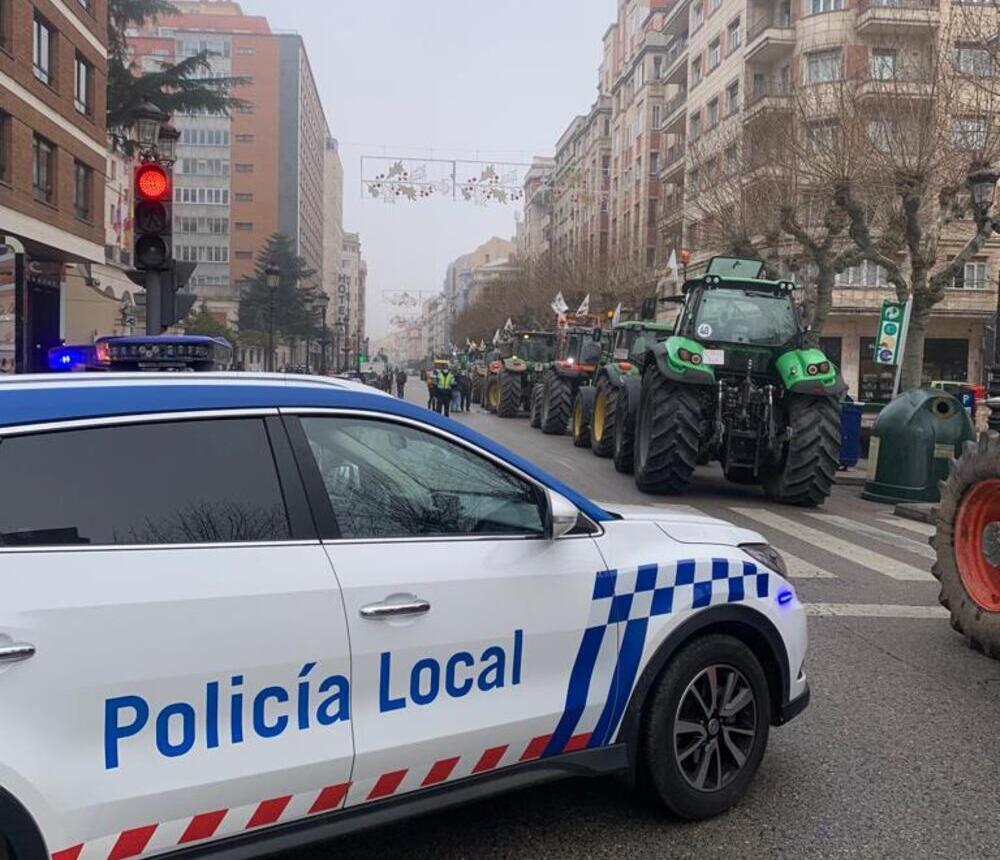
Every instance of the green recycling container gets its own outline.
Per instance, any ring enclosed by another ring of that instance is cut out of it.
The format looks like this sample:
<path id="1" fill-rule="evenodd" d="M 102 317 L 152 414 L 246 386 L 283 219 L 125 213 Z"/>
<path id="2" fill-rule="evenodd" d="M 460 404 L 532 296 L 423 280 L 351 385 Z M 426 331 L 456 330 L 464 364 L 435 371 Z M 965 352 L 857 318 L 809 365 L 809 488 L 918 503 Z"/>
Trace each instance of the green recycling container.
<path id="1" fill-rule="evenodd" d="M 897 397 L 883 409 L 874 425 L 871 442 L 868 477 L 862 495 L 866 499 L 883 502 L 940 502 L 939 482 L 948 478 L 951 459 L 960 456 L 964 443 L 975 438 L 974 428 L 968 414 L 957 398 L 943 391 L 929 388 L 911 390 Z"/>

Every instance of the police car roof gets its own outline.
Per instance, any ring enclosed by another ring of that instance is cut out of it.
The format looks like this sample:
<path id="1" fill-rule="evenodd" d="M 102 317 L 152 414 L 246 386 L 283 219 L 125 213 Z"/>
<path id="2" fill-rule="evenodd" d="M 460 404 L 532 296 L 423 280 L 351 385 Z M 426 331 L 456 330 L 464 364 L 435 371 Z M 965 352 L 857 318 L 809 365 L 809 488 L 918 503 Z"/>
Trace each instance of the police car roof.
<path id="1" fill-rule="evenodd" d="M 204 373 L 94 373 L 0 376 L 0 428 L 129 415 L 239 409 L 290 408 L 357 409 L 404 417 L 443 429 L 498 456 L 570 499 L 593 520 L 604 521 L 612 517 L 598 506 L 526 460 L 467 427 L 432 413 L 426 409 L 351 380 L 306 375 L 208 372 Z"/>

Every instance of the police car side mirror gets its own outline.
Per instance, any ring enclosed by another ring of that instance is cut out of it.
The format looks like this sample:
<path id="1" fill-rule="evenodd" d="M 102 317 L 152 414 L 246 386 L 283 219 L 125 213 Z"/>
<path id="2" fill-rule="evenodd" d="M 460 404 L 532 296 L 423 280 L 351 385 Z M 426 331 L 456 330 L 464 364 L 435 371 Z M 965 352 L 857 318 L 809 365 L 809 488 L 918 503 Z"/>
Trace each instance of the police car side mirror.
<path id="1" fill-rule="evenodd" d="M 572 531 L 576 526 L 579 516 L 579 512 L 576 506 L 562 495 L 551 490 L 547 490 L 547 538 L 554 540 L 559 539 Z"/>

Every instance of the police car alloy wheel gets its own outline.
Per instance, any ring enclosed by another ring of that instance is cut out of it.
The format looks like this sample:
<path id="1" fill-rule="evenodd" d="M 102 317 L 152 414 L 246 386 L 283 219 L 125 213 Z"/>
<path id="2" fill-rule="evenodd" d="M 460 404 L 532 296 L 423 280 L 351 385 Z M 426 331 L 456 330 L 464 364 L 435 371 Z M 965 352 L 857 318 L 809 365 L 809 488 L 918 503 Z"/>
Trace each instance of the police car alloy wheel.
<path id="1" fill-rule="evenodd" d="M 767 683 L 759 661 L 745 644 L 729 636 L 713 635 L 695 641 L 681 652 L 662 674 L 646 715 L 645 766 L 656 797 L 672 812 L 681 818 L 700 819 L 717 815 L 737 803 L 748 790 L 765 751 L 771 715 Z"/>

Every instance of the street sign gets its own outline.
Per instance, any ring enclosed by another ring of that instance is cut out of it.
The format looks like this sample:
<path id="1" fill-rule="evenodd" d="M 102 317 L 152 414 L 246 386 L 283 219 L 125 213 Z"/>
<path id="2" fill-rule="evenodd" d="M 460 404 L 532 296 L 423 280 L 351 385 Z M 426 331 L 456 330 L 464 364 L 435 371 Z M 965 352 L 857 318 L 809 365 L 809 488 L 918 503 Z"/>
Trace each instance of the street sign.
<path id="1" fill-rule="evenodd" d="M 904 327 L 906 311 L 906 302 L 884 300 L 882 308 L 876 341 L 874 358 L 876 363 L 884 365 L 895 365 L 899 363 L 901 350 L 905 336 Z"/>

